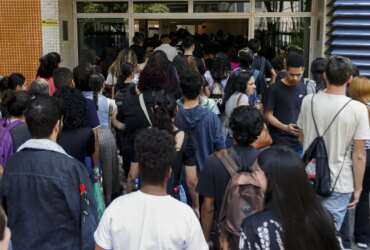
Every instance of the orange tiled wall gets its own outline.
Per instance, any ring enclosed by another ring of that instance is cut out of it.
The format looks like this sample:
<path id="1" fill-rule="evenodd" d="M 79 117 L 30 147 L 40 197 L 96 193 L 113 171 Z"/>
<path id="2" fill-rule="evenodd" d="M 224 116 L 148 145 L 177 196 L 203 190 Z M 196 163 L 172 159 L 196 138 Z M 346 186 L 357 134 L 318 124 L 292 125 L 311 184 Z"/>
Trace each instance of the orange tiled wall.
<path id="1" fill-rule="evenodd" d="M 42 34 L 40 0 L 0 0 L 0 75 L 5 75 L 14 72 L 19 72 L 24 74 L 29 82 L 34 79 L 38 65 L 38 60 L 42 52 Z"/>

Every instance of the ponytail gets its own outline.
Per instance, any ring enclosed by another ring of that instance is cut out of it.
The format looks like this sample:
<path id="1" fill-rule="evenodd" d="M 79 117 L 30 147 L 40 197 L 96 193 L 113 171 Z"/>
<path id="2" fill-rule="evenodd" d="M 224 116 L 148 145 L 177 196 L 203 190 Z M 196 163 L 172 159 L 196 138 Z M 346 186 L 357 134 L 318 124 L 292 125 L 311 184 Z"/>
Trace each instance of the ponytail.
<path id="1" fill-rule="evenodd" d="M 156 93 L 155 96 L 154 104 L 152 107 L 152 119 L 153 127 L 168 131 L 170 134 L 174 134 L 173 123 L 173 119 L 175 116 L 176 108 L 177 106 L 175 98 L 174 98 L 170 95 L 163 95 L 163 93 Z"/>
<path id="2" fill-rule="evenodd" d="M 89 85 L 91 89 L 93 92 L 93 101 L 95 105 L 97 110 L 99 109 L 98 102 L 98 95 L 102 88 L 103 88 L 105 80 L 104 76 L 101 74 L 92 74 L 89 79 Z"/>

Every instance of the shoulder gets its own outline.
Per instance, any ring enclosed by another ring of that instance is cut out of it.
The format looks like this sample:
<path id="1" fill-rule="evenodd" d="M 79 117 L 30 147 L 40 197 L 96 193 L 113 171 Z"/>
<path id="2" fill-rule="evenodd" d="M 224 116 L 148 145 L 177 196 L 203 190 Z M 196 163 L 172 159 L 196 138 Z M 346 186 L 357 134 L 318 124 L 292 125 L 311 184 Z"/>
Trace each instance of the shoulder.
<path id="1" fill-rule="evenodd" d="M 266 230 L 276 229 L 280 231 L 282 231 L 282 227 L 281 225 L 275 217 L 270 211 L 266 210 L 266 211 L 259 212 L 250 216 L 249 216 L 244 220 L 242 224 L 242 228 L 244 229 L 249 228 L 254 230 L 252 231 L 259 231 L 259 227 L 260 229 L 262 227 L 268 229 Z"/>

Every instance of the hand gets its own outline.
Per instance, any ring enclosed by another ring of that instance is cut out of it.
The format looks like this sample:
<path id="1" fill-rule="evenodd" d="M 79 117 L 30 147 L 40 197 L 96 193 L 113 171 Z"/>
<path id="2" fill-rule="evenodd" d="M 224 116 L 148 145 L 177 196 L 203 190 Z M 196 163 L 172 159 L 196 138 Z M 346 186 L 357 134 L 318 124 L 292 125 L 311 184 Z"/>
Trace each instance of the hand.
<path id="1" fill-rule="evenodd" d="M 352 201 L 348 204 L 347 208 L 350 209 L 354 209 L 359 201 L 361 194 L 362 190 L 358 190 L 354 192 L 353 191 L 352 197 Z"/>
<path id="2" fill-rule="evenodd" d="M 266 176 L 264 172 L 258 167 L 257 169 L 253 171 L 252 176 L 258 181 L 263 192 L 265 193 L 267 189 L 268 181 Z"/>
<path id="3" fill-rule="evenodd" d="M 298 126 L 295 124 L 288 124 L 286 128 L 286 132 L 287 132 L 293 135 L 298 137 L 300 133 L 300 129 L 296 127 Z"/>

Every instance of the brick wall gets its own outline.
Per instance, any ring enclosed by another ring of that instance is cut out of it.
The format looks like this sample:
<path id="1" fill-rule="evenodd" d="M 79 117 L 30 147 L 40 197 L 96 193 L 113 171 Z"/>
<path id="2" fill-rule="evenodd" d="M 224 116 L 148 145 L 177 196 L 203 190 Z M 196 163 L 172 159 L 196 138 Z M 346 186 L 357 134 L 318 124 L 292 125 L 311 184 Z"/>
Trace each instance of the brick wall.
<path id="1" fill-rule="evenodd" d="M 40 4 L 40 0 L 0 0 L 0 75 L 5 75 L 14 72 L 20 72 L 25 75 L 28 82 L 34 79 L 38 65 L 38 60 L 42 53 L 42 31 Z"/>

